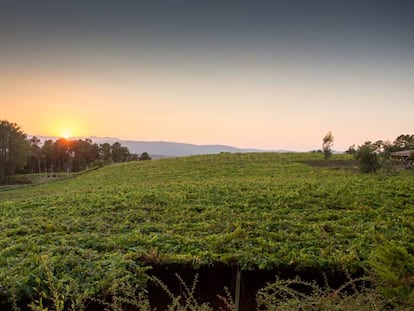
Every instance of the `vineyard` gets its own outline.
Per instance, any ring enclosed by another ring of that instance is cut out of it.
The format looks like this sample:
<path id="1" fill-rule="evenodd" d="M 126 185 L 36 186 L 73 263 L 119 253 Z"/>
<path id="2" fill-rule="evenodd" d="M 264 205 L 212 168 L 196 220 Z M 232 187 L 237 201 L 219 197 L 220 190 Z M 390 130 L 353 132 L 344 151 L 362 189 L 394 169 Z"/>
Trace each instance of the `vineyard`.
<path id="1" fill-rule="evenodd" d="M 395 173 L 361 174 L 349 164 L 350 158 L 346 155 L 333 155 L 332 160 L 335 165 L 309 165 L 322 162 L 322 154 L 281 154 L 269 153 L 247 154 L 224 154 L 116 164 L 80 174 L 75 177 L 0 192 L 0 305 L 10 303 L 10 296 L 17 301 L 33 301 L 43 291 L 50 292 L 50 278 L 57 288 L 63 288 L 68 297 L 81 293 L 83 299 L 104 297 L 112 292 L 120 284 L 130 284 L 146 292 L 149 271 L 154 267 L 177 265 L 201 269 L 218 264 L 231 267 L 239 267 L 242 271 L 271 270 L 318 271 L 331 273 L 348 271 L 352 273 L 365 268 L 372 253 L 386 242 L 390 242 L 414 254 L 414 174 L 406 169 Z"/>

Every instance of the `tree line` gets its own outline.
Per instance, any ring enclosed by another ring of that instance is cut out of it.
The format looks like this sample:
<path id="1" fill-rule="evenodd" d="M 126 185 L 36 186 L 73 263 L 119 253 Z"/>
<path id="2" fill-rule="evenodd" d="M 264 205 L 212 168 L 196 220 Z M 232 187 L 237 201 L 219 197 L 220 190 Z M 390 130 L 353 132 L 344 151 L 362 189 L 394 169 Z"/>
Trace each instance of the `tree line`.
<path id="1" fill-rule="evenodd" d="M 344 153 L 353 154 L 357 161 L 358 159 L 360 171 L 364 173 L 374 173 L 381 167 L 387 170 L 392 169 L 392 163 L 391 159 L 392 153 L 400 151 L 412 151 L 409 157 L 410 160 L 414 161 L 414 135 L 402 134 L 397 137 L 393 142 L 380 140 L 374 142 L 368 141 L 357 147 L 354 145 L 350 146 L 346 152 Z"/>
<path id="2" fill-rule="evenodd" d="M 368 141 L 362 145 L 357 147 L 355 145 L 351 145 L 345 153 L 351 154 L 355 154 L 360 148 L 364 146 L 370 148 L 374 153 L 382 155 L 386 157 L 390 157 L 391 153 L 400 151 L 409 150 L 414 150 L 414 135 L 404 134 L 397 137 L 393 142 L 380 140 L 374 142 Z"/>
<path id="3" fill-rule="evenodd" d="M 352 154 L 357 161 L 361 172 L 366 173 L 375 173 L 378 169 L 382 168 L 386 170 L 391 170 L 395 169 L 392 159 L 392 155 L 394 152 L 405 151 L 411 151 L 411 153 L 408 157 L 408 161 L 404 164 L 406 168 L 413 168 L 414 158 L 414 135 L 402 134 L 397 137 L 393 142 L 380 140 L 374 142 L 368 141 L 357 147 L 355 145 L 351 145 L 345 152 L 347 154 Z M 325 160 L 329 160 L 332 154 L 332 148 L 334 140 L 334 136 L 330 130 L 323 138 L 322 146 L 322 150 L 315 150 L 311 152 L 323 153 Z"/>
<path id="4" fill-rule="evenodd" d="M 46 140 L 42 145 L 40 139 L 34 136 L 28 139 L 27 136 L 16 123 L 11 123 L 4 120 L 0 120 L 0 183 L 4 183 L 13 175 L 17 172 L 26 173 L 61 172 L 75 172 L 87 169 L 92 167 L 137 160 L 150 160 L 151 158 L 146 151 L 139 156 L 130 152 L 128 148 L 121 145 L 118 141 L 112 144 L 106 143 L 100 144 L 94 143 L 89 139 L 66 140 L 68 139 Z"/>

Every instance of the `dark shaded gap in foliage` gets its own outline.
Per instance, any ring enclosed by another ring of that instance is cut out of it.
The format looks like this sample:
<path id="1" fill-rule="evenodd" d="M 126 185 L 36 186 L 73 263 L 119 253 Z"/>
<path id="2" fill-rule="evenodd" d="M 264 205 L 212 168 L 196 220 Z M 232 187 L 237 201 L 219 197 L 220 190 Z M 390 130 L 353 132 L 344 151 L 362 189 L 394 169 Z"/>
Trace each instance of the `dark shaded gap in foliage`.
<path id="1" fill-rule="evenodd" d="M 149 275 L 154 276 L 163 282 L 174 295 L 184 294 L 182 286 L 177 278 L 177 274 L 183 279 L 188 286 L 191 286 L 196 275 L 198 275 L 198 280 L 196 288 L 196 298 L 201 302 L 207 302 L 214 310 L 225 309 L 224 303 L 218 296 L 226 297 L 225 288 L 228 288 L 234 300 L 235 283 L 237 267 L 221 264 L 208 265 L 195 269 L 186 265 L 154 265 L 152 269 L 148 271 Z M 330 288 L 334 289 L 338 288 L 349 281 L 349 276 L 346 272 L 340 271 L 332 272 L 324 274 L 324 272 L 316 269 L 310 269 L 298 271 L 293 266 L 283 269 L 242 271 L 241 280 L 240 311 L 256 310 L 256 294 L 259 289 L 264 288 L 267 284 L 275 281 L 276 276 L 282 279 L 292 279 L 298 276 L 305 281 L 314 281 L 322 287 L 325 287 L 326 279 Z M 168 296 L 159 285 L 151 282 L 148 289 L 151 306 L 157 308 L 157 310 L 164 310 L 171 302 Z M 361 270 L 351 275 L 352 279 L 363 275 L 363 271 Z M 295 289 L 299 291 L 304 290 L 300 288 Z"/>

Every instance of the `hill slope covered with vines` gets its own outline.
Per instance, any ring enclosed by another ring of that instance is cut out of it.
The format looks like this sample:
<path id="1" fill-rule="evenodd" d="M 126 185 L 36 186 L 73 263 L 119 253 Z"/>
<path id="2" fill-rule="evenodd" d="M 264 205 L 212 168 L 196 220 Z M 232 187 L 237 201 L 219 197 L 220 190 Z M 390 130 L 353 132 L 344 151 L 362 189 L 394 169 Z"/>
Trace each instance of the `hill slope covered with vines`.
<path id="1" fill-rule="evenodd" d="M 195 267 L 217 263 L 237 265 L 246 270 L 294 267 L 298 270 L 317 269 L 323 271 L 352 270 L 362 267 L 372 251 L 385 241 L 392 241 L 414 254 L 414 179 L 410 171 L 394 175 L 363 175 L 351 169 L 314 167 L 307 165 L 304 161 L 321 160 L 321 154 L 281 154 L 269 153 L 247 154 L 225 154 L 126 163 L 105 167 L 73 178 L 50 183 L 0 192 L 0 284 L 6 292 L 13 291 L 24 297 L 33 297 L 33 288 L 46 278 L 49 270 L 63 286 L 88 295 L 101 295 L 117 284 L 125 282 L 145 287 L 147 265 L 155 264 L 183 264 Z M 337 164 L 348 160 L 347 156 L 337 155 L 333 157 Z"/>

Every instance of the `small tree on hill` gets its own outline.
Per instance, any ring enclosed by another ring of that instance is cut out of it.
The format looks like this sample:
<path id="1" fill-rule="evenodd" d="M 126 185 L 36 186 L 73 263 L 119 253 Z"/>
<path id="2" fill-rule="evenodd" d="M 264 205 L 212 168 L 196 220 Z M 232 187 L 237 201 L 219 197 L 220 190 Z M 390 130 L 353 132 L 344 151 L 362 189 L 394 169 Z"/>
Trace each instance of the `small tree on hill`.
<path id="1" fill-rule="evenodd" d="M 350 154 L 355 155 L 356 151 L 354 143 L 353 145 L 352 145 L 348 148 L 349 149 L 345 151 L 345 154 Z"/>
<path id="2" fill-rule="evenodd" d="M 331 149 L 333 145 L 334 137 L 331 131 L 329 131 L 323 138 L 323 142 L 322 147 L 325 159 L 329 159 L 332 154 L 332 149 Z"/>
<path id="3" fill-rule="evenodd" d="M 140 155 L 139 159 L 140 161 L 151 160 L 151 159 L 150 155 L 146 152 L 144 152 Z"/>

